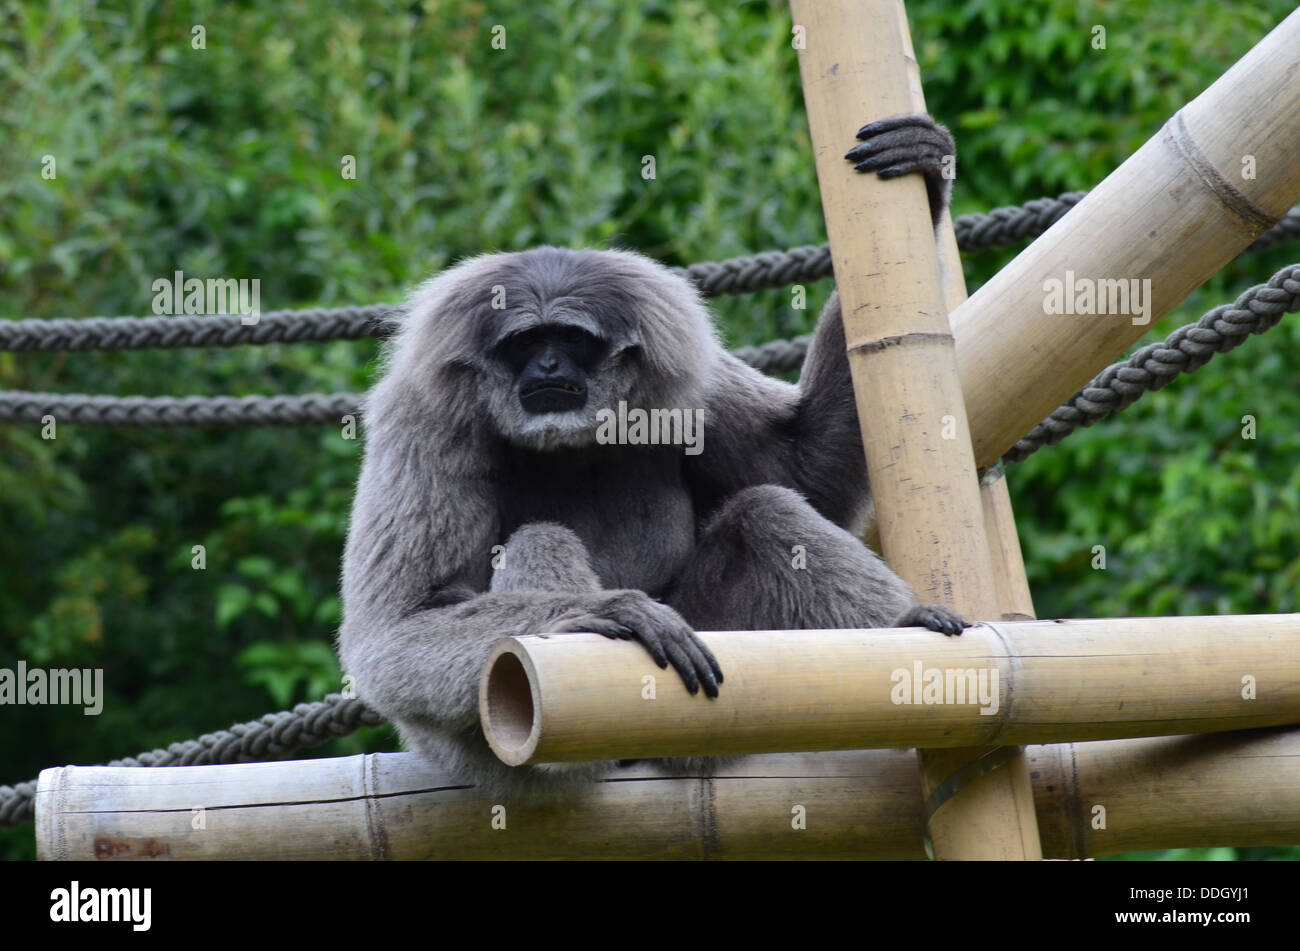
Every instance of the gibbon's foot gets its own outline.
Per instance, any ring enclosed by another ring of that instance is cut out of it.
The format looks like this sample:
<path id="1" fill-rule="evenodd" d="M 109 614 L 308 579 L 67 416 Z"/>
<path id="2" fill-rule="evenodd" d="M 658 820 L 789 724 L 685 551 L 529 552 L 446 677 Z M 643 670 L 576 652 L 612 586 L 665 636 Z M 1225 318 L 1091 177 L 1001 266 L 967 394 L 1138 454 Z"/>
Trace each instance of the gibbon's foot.
<path id="1" fill-rule="evenodd" d="M 902 114 L 865 125 L 856 134 L 861 143 L 845 154 L 845 159 L 855 163 L 855 170 L 862 172 L 876 172 L 883 180 L 914 172 L 921 172 L 926 178 L 932 221 L 936 223 L 946 209 L 952 181 L 944 177 L 944 157 L 955 156 L 955 143 L 949 131 L 927 114 Z"/>
<path id="2" fill-rule="evenodd" d="M 943 604 L 916 604 L 909 609 L 894 623 L 894 627 L 921 627 L 950 636 L 959 635 L 965 627 L 972 626 L 959 613 Z"/>
<path id="3" fill-rule="evenodd" d="M 691 627 L 675 610 L 640 591 L 627 590 L 613 593 L 595 610 L 565 617 L 551 628 L 558 633 L 588 631 L 614 639 L 637 640 L 647 649 L 658 666 L 663 670 L 671 663 L 681 676 L 689 692 L 695 695 L 702 685 L 707 696 L 716 698 L 723 676 L 719 664 Z"/>

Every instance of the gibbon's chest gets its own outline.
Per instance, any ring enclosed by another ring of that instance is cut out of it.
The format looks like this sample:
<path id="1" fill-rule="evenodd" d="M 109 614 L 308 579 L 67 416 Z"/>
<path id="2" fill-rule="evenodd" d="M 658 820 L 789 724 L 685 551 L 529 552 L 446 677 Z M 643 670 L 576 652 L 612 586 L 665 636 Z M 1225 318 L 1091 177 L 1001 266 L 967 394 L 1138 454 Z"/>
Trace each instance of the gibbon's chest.
<path id="1" fill-rule="evenodd" d="M 520 452 L 509 457 L 498 480 L 501 544 L 521 525 L 541 521 L 562 524 L 575 532 L 587 547 L 593 569 L 605 588 L 637 588 L 653 595 L 663 592 L 673 581 L 693 549 L 695 534 L 695 510 L 682 470 L 682 450 L 678 447 L 639 448 L 599 446 L 589 450 L 546 453 Z"/>

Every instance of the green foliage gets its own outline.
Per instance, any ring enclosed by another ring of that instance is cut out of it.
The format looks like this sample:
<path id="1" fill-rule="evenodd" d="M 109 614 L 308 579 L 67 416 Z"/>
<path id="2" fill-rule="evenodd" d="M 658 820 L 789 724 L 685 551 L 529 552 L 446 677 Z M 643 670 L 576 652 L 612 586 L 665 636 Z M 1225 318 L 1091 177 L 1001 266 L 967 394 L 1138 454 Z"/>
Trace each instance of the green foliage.
<path id="1" fill-rule="evenodd" d="M 0 6 L 0 318 L 148 313 L 153 279 L 172 275 L 260 278 L 263 309 L 400 299 L 404 289 L 465 254 L 544 243 L 635 247 L 675 265 L 825 240 L 785 2 L 586 0 L 227 4 L 207 0 L 103 5 L 55 1 Z M 0 426 L 0 661 L 105 668 L 104 714 L 49 708 L 2 711 L 6 782 L 25 780 L 49 763 L 94 763 L 183 739 L 338 689 L 339 673 L 328 650 L 339 615 L 336 575 L 360 447 L 333 430 L 103 430 L 66 424 L 48 441 L 32 426 Z M 1033 590 L 1041 616 L 1295 611 L 1300 587 L 1300 396 L 1287 355 L 1300 350 L 1296 321 L 1010 471 Z M 952 127 L 961 152 L 955 211 L 972 211 L 1093 185 L 1291 10 L 1284 0 L 1228 5 L 1202 0 L 1127 3 L 913 0 L 908 9 L 931 110 Z M 363 390 L 375 373 L 373 342 L 186 351 L 0 356 L 0 387 L 70 392 L 197 394 Z M 800 311 L 783 290 L 716 302 L 729 342 L 746 343 L 807 331 L 830 286 L 821 281 Z M 1235 263 L 1164 323 L 1157 337 L 1295 259 L 1293 246 Z M 323 746 L 325 755 L 393 747 L 393 731 L 381 728 Z M 1012 256 L 1004 251 L 966 262 L 972 288 Z M 30 854 L 30 827 L 0 837 L 13 854 Z M 1243 415 L 1257 417 L 1258 439 L 1239 438 Z M 491 28 L 506 26 L 507 49 L 492 49 Z M 1090 567 L 1096 544 L 1107 548 L 1106 571 Z M 44 156 L 56 158 L 58 178 L 41 178 Z M 1095 25 L 1106 27 L 1106 50 L 1092 48 Z M 205 28 L 206 49 L 191 47 L 193 26 Z M 339 174 L 346 156 L 356 157 L 356 179 Z M 654 156 L 655 178 L 642 177 L 643 157 Z"/>
<path id="2" fill-rule="evenodd" d="M 1221 848 L 1198 848 L 1163 850 L 1133 853 L 1118 856 L 1108 857 L 1108 860 L 1121 861 L 1235 861 L 1240 850 L 1220 847 Z"/>
<path id="3" fill-rule="evenodd" d="M 292 707 L 299 683 L 305 683 L 305 695 L 315 698 L 334 691 L 342 679 L 333 648 L 327 641 L 316 641 L 279 643 L 267 641 L 258 642 L 244 649 L 236 659 L 236 663 L 247 671 L 246 680 L 250 683 L 263 685 L 279 708 Z"/>

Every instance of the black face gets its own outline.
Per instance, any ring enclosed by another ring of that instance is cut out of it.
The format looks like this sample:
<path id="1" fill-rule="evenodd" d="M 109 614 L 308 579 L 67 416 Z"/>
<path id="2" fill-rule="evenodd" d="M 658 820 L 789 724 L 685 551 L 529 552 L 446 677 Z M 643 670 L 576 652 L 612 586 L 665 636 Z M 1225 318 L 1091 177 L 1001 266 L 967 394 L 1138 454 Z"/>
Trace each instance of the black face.
<path id="1" fill-rule="evenodd" d="M 556 413 L 582 409 L 587 402 L 587 380 L 606 353 L 607 347 L 603 340 L 577 327 L 561 325 L 546 325 L 508 336 L 498 347 L 498 356 L 514 375 L 521 404 L 525 411 L 535 414 Z"/>

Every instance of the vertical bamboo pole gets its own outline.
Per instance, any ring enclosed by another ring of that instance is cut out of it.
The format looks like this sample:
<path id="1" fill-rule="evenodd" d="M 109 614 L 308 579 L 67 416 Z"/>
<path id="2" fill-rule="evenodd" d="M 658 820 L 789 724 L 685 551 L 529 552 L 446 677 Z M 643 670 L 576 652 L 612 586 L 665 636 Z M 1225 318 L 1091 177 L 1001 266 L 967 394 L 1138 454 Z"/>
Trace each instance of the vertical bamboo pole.
<path id="1" fill-rule="evenodd" d="M 802 81 L 851 368 L 885 558 L 925 599 L 950 603 L 971 618 L 994 618 L 1000 614 L 955 353 L 941 286 L 940 265 L 923 183 L 918 175 L 886 182 L 856 173 L 843 157 L 859 124 L 894 114 L 925 110 L 902 0 L 791 0 Z M 931 808 L 930 831 L 937 858 L 1030 859 L 1041 857 L 1029 777 L 1022 755 L 986 771 L 975 765 L 985 750 L 949 750 L 922 756 L 924 788 Z M 944 784 L 951 779 L 963 788 L 949 799 Z M 956 438 L 942 438 L 948 428 Z"/>

